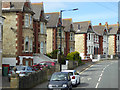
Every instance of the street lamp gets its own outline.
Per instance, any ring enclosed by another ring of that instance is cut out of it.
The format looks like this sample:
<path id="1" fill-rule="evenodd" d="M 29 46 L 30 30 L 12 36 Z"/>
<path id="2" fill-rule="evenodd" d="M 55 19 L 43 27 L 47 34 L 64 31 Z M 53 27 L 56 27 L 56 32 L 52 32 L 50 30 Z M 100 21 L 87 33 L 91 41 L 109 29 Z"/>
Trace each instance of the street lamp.
<path id="1" fill-rule="evenodd" d="M 61 61 L 62 49 L 62 12 L 67 11 L 74 11 L 79 9 L 77 8 L 73 9 L 65 10 L 60 10 L 60 55 L 59 59 L 61 60 L 59 60 L 60 66 L 60 72 L 61 70 Z"/>

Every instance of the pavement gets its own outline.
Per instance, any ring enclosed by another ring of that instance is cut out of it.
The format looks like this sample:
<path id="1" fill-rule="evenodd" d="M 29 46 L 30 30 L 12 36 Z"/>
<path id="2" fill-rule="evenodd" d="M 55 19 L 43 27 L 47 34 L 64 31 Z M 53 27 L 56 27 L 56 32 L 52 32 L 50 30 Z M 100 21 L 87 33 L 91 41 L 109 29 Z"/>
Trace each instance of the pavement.
<path id="1" fill-rule="evenodd" d="M 85 70 L 87 68 L 96 63 L 98 62 L 88 62 L 74 69 L 76 70 L 76 71 L 80 73 L 81 72 Z M 39 84 L 34 87 L 33 86 L 33 90 L 35 88 L 47 88 L 48 82 L 47 80 L 46 82 Z"/>

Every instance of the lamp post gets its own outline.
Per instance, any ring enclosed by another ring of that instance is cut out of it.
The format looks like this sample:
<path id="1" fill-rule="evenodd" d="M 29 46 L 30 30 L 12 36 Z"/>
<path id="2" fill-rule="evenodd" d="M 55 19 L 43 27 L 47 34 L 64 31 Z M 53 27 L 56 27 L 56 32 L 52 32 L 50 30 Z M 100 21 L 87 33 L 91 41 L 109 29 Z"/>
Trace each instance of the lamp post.
<path id="1" fill-rule="evenodd" d="M 60 66 L 60 72 L 62 68 L 61 65 L 61 61 L 62 49 L 62 12 L 67 11 L 74 11 L 79 9 L 77 8 L 73 9 L 65 10 L 60 10 L 60 55 L 59 59 L 61 60 L 59 60 Z"/>

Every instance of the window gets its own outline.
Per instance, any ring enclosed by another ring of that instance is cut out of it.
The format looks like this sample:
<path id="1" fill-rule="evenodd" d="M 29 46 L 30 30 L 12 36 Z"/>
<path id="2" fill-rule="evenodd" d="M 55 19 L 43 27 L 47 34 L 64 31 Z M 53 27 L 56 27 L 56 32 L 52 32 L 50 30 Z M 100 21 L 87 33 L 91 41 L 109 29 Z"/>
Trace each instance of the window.
<path id="1" fill-rule="evenodd" d="M 32 14 L 30 17 L 30 24 L 32 27 Z"/>
<path id="2" fill-rule="evenodd" d="M 33 50 L 33 41 L 31 37 L 30 44 L 30 52 L 34 51 Z"/>
<path id="3" fill-rule="evenodd" d="M 90 40 L 90 33 L 88 33 L 88 40 Z"/>
<path id="4" fill-rule="evenodd" d="M 40 47 L 40 51 L 43 55 L 43 42 L 42 41 Z"/>
<path id="5" fill-rule="evenodd" d="M 73 33 L 70 33 L 70 40 L 73 40 Z"/>
<path id="6" fill-rule="evenodd" d="M 25 27 L 28 27 L 29 25 L 29 15 L 27 14 L 25 14 Z"/>
<path id="7" fill-rule="evenodd" d="M 78 30 L 80 30 L 80 24 L 78 24 Z"/>
<path id="8" fill-rule="evenodd" d="M 29 38 L 28 35 L 25 39 L 25 51 L 27 51 L 28 53 L 29 47 Z"/>
<path id="9" fill-rule="evenodd" d="M 59 29 L 58 33 L 60 38 L 62 31 L 61 33 L 61 29 Z"/>
<path id="10" fill-rule="evenodd" d="M 119 39 L 119 34 L 118 36 L 118 41 Z"/>
<path id="11" fill-rule="evenodd" d="M 26 60 L 26 66 L 29 66 L 29 62 L 30 61 Z"/>
<path id="12" fill-rule="evenodd" d="M 45 33 L 44 32 L 44 28 L 42 27 L 44 27 L 42 21 L 40 25 L 41 30 L 41 34 Z"/>

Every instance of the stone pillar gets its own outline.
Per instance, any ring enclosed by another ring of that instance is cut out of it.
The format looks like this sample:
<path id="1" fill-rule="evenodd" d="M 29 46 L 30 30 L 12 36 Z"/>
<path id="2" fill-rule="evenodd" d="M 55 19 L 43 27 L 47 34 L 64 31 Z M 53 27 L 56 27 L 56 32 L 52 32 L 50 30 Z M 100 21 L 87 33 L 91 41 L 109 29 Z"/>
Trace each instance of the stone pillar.
<path id="1" fill-rule="evenodd" d="M 94 56 L 90 55 L 90 58 L 93 59 L 93 57 Z"/>
<path id="2" fill-rule="evenodd" d="M 19 76 L 17 74 L 13 74 L 12 76 L 11 74 L 10 81 L 10 88 L 16 88 L 17 89 L 18 88 L 19 90 Z"/>
<path id="3" fill-rule="evenodd" d="M 113 55 L 111 55 L 111 59 L 113 59 Z"/>
<path id="4" fill-rule="evenodd" d="M 101 58 L 99 54 L 98 56 L 98 60 L 102 59 Z"/>

